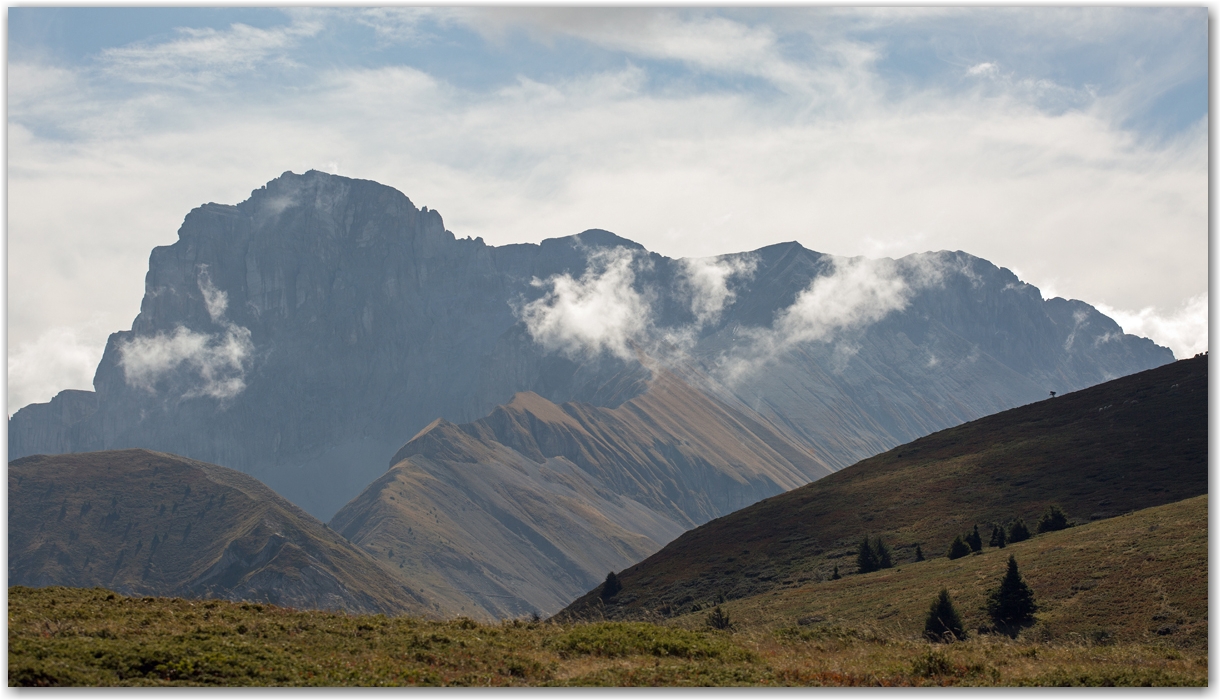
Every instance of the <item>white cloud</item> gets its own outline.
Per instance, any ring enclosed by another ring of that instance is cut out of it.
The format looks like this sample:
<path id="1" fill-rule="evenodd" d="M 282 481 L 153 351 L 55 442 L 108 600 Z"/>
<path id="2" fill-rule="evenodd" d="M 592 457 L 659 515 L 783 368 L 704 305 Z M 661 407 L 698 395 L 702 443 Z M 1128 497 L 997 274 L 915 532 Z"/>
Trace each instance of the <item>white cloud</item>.
<path id="1" fill-rule="evenodd" d="M 900 255 L 930 249 L 964 250 L 1013 269 L 1041 288 L 1088 301 L 1104 299 L 1118 309 L 1174 309 L 1205 285 L 1207 277 L 1207 121 L 1170 139 L 1146 140 L 1124 126 L 1133 97 L 1070 96 L 1071 109 L 1043 109 L 1038 96 L 1059 89 L 1025 77 L 963 82 L 967 90 L 882 90 L 875 58 L 886 44 L 852 41 L 831 10 L 807 16 L 808 56 L 778 23 L 737 21 L 703 12 L 620 11 L 609 28 L 595 13 L 447 8 L 430 27 L 495 20 L 496 12 L 543 15 L 552 35 L 623 53 L 590 72 L 544 77 L 536 73 L 488 89 L 459 87 L 419 67 L 393 64 L 366 69 L 329 62 L 327 71 L 294 73 L 302 82 L 285 85 L 256 69 L 304 60 L 311 15 L 279 30 L 187 32 L 160 48 L 143 44 L 103 57 L 103 66 L 146 71 L 155 81 L 132 85 L 90 68 L 18 63 L 9 65 L 8 220 L 10 348 L 34 343 L 52 328 L 77 328 L 99 313 L 117 330 L 137 312 L 150 248 L 170 243 L 186 212 L 204 202 L 236 203 L 277 174 L 342 163 L 344 174 L 380 181 L 441 212 L 457 236 L 481 236 L 491 245 L 530 242 L 600 226 L 674 258 L 714 256 L 790 240 L 836 255 Z M 882 30 L 894 24 L 991 17 L 991 24 L 1018 23 L 1023 43 L 1052 32 L 1098 40 L 1099 33 L 1069 31 L 1056 19 L 1031 23 L 1036 13 L 953 10 L 932 20 L 916 7 L 856 13 Z M 672 60 L 728 80 L 657 85 L 653 59 Z M 1141 14 L 1064 13 L 1064 22 L 1111 22 Z M 742 89 L 732 76 L 757 76 L 779 90 Z M 998 53 L 984 58 L 1009 74 L 1017 64 Z M 241 74 L 253 84 L 236 91 L 226 78 Z M 977 56 L 954 64 L 957 76 L 982 60 Z M 833 95 L 830 108 L 811 110 L 819 95 Z M 167 88 L 183 76 L 196 90 Z M 1131 84 L 1136 97 L 1147 93 L 1142 77 Z M 411 17 L 381 20 L 414 28 Z M 1156 81 L 1173 85 L 1174 75 L 1155 74 Z M 488 53 L 515 50 L 507 40 Z M 730 42 L 719 50 L 709 36 Z"/>
<path id="2" fill-rule="evenodd" d="M 991 62 L 983 62 L 972 66 L 966 71 L 967 75 L 974 76 L 990 76 L 995 74 L 998 70 L 997 65 Z"/>
<path id="3" fill-rule="evenodd" d="M 103 50 L 99 58 L 108 72 L 129 81 L 147 83 L 159 83 L 174 86 L 209 84 L 233 74 L 250 71 L 269 60 L 287 61 L 285 52 L 301 39 L 315 35 L 323 28 L 319 21 L 295 21 L 291 25 L 262 29 L 235 22 L 227 30 L 178 28 L 179 39 L 160 43 L 140 43 Z"/>
<path id="4" fill-rule="evenodd" d="M 92 380 L 104 348 L 108 330 L 96 320 L 79 328 L 67 327 L 55 327 L 48 329 L 31 342 L 23 342 L 8 354 L 7 407 L 10 415 L 29 403 L 46 402 L 61 391 L 67 389 L 93 390 Z"/>
<path id="5" fill-rule="evenodd" d="M 211 281 L 210 275 L 206 264 L 202 264 L 198 277 L 198 285 L 203 296 L 208 313 L 213 323 L 220 324 L 224 323 L 225 313 L 227 309 L 228 301 L 227 293 L 216 288 Z M 278 207 L 279 203 L 274 201 L 270 203 L 273 207 Z"/>
<path id="6" fill-rule="evenodd" d="M 1208 331 L 1209 325 L 1208 292 L 1189 299 L 1177 308 L 1167 313 L 1151 306 L 1135 311 L 1114 308 L 1102 303 L 1093 304 L 1097 309 L 1117 322 L 1126 333 L 1149 338 L 1158 344 L 1169 347 L 1178 359 L 1188 358 L 1209 349 Z"/>
<path id="7" fill-rule="evenodd" d="M 641 339 L 651 324 L 651 310 L 648 300 L 633 288 L 637 258 L 629 248 L 618 248 L 593 250 L 589 255 L 587 269 L 578 280 L 566 273 L 553 276 L 545 281 L 534 279 L 534 286 L 548 289 L 544 296 L 526 304 L 518 312 L 533 339 L 549 351 L 557 350 L 572 358 L 593 357 L 605 351 L 624 359 L 633 359 L 632 341 Z"/>
<path id="8" fill-rule="evenodd" d="M 696 317 L 696 325 L 700 327 L 718 322 L 723 309 L 735 299 L 736 293 L 728 285 L 729 280 L 735 277 L 747 279 L 751 278 L 757 266 L 757 258 L 751 255 L 741 256 L 721 256 L 705 258 L 686 258 L 679 260 L 679 284 L 689 296 L 691 312 Z"/>
<path id="9" fill-rule="evenodd" d="M 159 332 L 152 336 L 136 336 L 119 345 L 119 362 L 128 385 L 154 393 L 159 381 L 184 366 L 195 374 L 194 385 L 183 393 L 184 398 L 205 396 L 221 400 L 233 398 L 245 389 L 245 375 L 254 350 L 250 331 L 225 319 L 227 295 L 213 286 L 204 265 L 197 280 L 212 322 L 223 327 L 222 332 L 202 333 L 178 325 L 172 334 Z"/>
<path id="10" fill-rule="evenodd" d="M 730 384 L 738 383 L 798 345 L 814 342 L 840 341 L 846 332 L 864 328 L 882 319 L 890 313 L 905 308 L 914 289 L 941 281 L 941 275 L 934 273 L 934 264 L 926 259 L 904 271 L 892 259 L 870 260 L 863 258 L 833 258 L 830 274 L 818 276 L 797 297 L 793 304 L 777 313 L 770 328 L 745 331 L 749 342 L 721 360 L 720 371 L 723 379 Z M 850 343 L 840 343 L 834 356 L 844 364 L 855 352 Z"/>

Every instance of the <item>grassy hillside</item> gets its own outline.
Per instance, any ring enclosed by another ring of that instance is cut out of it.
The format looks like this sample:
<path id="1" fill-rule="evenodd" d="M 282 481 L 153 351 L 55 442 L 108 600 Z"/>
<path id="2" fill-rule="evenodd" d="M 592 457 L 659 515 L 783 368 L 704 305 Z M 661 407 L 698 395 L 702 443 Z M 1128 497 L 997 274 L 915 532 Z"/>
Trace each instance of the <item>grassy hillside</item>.
<path id="1" fill-rule="evenodd" d="M 175 595 L 215 597 L 364 612 L 423 613 L 426 608 L 404 585 L 387 574 L 374 559 L 256 480 L 234 470 L 148 450 L 133 449 L 104 452 L 30 456 L 10 463 L 8 473 L 9 583 L 16 585 L 104 586 L 132 595 Z"/>
<path id="2" fill-rule="evenodd" d="M 11 588 L 9 592 L 9 685 L 1031 685 L 1207 685 L 1207 498 L 1200 497 L 1037 537 L 1030 541 L 954 561 L 940 559 L 724 604 L 733 623 L 731 630 L 709 630 L 704 610 L 664 622 L 594 622 L 561 624 L 519 620 L 483 625 L 465 618 L 442 622 L 401 617 L 357 616 L 221 601 L 123 597 L 101 589 Z M 999 581 L 1008 554 L 1016 555 L 1041 607 L 1037 624 L 1014 640 L 1003 635 L 974 633 L 955 645 L 932 644 L 921 639 L 922 616 L 938 589 L 947 586 L 971 629 L 982 620 L 977 610 L 985 591 Z"/>
<path id="3" fill-rule="evenodd" d="M 1207 652 L 1208 499 L 1206 495 L 1040 536 L 1002 548 L 985 548 L 981 553 L 954 560 L 939 558 L 857 576 L 811 584 L 725 603 L 722 607 L 742 627 L 784 630 L 801 639 L 827 626 L 867 629 L 887 637 L 917 637 L 922 633 L 925 616 L 939 589 L 947 587 L 968 631 L 990 625 L 983 607 L 988 593 L 1005 574 L 1008 557 L 1014 556 L 1039 605 L 1036 624 L 1021 633 L 1024 639 L 1066 643 L 1149 643 Z M 703 601 L 702 610 L 680 616 L 675 621 L 682 626 L 703 626 L 711 601 Z"/>
<path id="4" fill-rule="evenodd" d="M 1050 504 L 1059 504 L 1074 520 L 1086 522 L 1207 493 L 1207 356 L 1179 362 L 1008 411 L 936 433 L 864 461 L 811 484 L 771 498 L 688 532 L 648 559 L 619 573 L 624 591 L 603 605 L 595 588 L 560 614 L 618 619 L 680 614 L 697 601 L 743 598 L 829 579 L 836 565 L 842 574 L 854 573 L 856 547 L 864 535 L 879 536 L 893 548 L 895 563 L 912 562 L 917 542 L 927 557 L 942 557 L 954 536 L 978 524 L 986 541 L 991 525 L 1022 517 L 1031 527 Z"/>

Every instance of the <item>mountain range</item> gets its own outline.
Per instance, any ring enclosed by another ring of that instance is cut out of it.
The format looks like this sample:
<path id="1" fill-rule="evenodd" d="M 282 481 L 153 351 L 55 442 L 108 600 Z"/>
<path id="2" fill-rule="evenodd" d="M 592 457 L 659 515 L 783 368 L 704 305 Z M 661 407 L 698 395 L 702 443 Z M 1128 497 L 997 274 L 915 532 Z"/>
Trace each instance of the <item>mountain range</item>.
<path id="1" fill-rule="evenodd" d="M 694 527 L 939 429 L 1173 361 L 1169 350 L 1131 335 L 1085 302 L 1043 296 L 1008 270 L 959 251 L 916 254 L 894 260 L 835 257 L 788 243 L 706 259 L 669 259 L 601 229 L 532 244 L 493 246 L 446 231 L 440 215 L 381 184 L 312 172 L 279 176 L 237 205 L 207 204 L 188 213 L 175 243 L 152 251 L 141 310 L 130 330 L 111 334 L 91 391 L 69 391 L 19 410 L 9 421 L 9 457 L 141 448 L 221 465 L 252 475 L 365 550 L 434 612 L 482 617 L 554 612 L 612 571 L 629 566 Z"/>

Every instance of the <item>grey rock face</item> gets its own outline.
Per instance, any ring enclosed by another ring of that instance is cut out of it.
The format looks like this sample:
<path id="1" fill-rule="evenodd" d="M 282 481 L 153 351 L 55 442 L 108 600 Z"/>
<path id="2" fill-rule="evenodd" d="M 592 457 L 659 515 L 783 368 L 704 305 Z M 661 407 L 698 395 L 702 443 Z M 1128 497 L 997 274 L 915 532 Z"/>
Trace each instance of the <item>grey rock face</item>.
<path id="1" fill-rule="evenodd" d="M 725 259 L 754 262 L 753 274 L 733 278 L 722 312 L 698 324 L 680 261 L 664 258 L 603 230 L 531 244 L 493 247 L 446 232 L 441 217 L 387 186 L 310 171 L 303 175 L 285 173 L 236 206 L 207 204 L 188 213 L 175 244 L 153 250 L 140 314 L 129 331 L 112 334 L 90 392 L 63 392 L 49 403 L 27 406 L 9 420 L 10 457 L 142 446 L 227 466 L 252 474 L 320 519 L 329 517 L 385 471 L 397 449 L 436 417 L 469 424 L 522 390 L 553 400 L 616 406 L 644 392 L 652 362 L 683 366 L 708 378 L 705 389 L 740 400 L 814 449 L 818 459 L 837 468 L 936 429 L 1046 396 L 1049 390 L 1068 391 L 1173 360 L 1169 350 L 1128 335 L 1085 303 L 1042 297 L 1009 272 L 961 252 L 909 256 L 887 267 L 888 274 L 913 279 L 934 267 L 933 283 L 909 285 L 903 303 L 873 320 L 793 343 L 781 343 L 751 372 L 725 381 L 726 359 L 755 344 L 814 281 L 834 274 L 835 259 L 788 243 Z M 689 341 L 676 356 L 659 350 L 665 343 L 637 341 L 637 360 L 609 353 L 576 354 L 546 349 L 522 320 L 521 310 L 547 293 L 546 280 L 563 273 L 577 279 L 590 268 L 590 253 L 625 248 L 636 262 L 630 284 L 650 306 L 649 338 L 685 328 Z"/>

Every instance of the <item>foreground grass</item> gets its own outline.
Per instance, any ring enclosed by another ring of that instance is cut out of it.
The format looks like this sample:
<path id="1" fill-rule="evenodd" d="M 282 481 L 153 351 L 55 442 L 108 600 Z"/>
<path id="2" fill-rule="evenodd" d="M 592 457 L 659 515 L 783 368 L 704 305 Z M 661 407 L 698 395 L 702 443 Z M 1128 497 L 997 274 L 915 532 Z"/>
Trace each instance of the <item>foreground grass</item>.
<path id="1" fill-rule="evenodd" d="M 1147 685 L 1206 685 L 1207 650 L 1191 651 L 1150 644 L 1034 644 L 985 635 L 952 646 L 932 645 L 908 636 L 882 636 L 866 629 L 824 625 L 728 632 L 690 629 L 639 622 L 602 622 L 565 625 L 520 621 L 486 625 L 464 619 L 438 622 L 403 617 L 357 616 L 231 602 L 125 597 L 100 589 L 14 587 L 9 590 L 9 684 L 95 686 L 138 685 L 482 685 Z"/>

